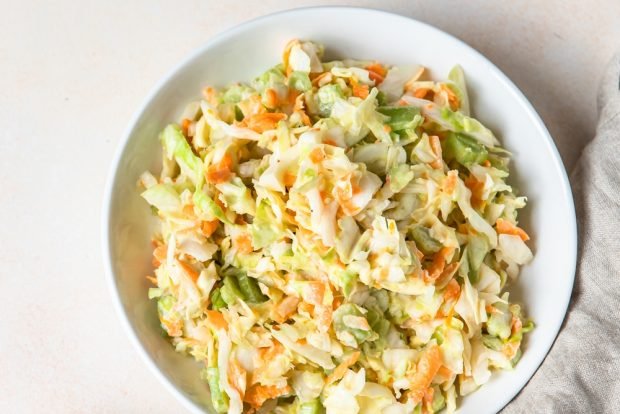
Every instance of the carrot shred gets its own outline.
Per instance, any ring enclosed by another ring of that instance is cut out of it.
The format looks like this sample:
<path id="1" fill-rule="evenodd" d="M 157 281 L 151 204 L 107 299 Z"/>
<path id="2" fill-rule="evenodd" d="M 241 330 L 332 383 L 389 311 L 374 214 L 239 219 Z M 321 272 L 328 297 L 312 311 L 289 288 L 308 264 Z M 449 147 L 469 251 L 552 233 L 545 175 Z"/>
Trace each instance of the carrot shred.
<path id="1" fill-rule="evenodd" d="M 267 108 L 272 109 L 276 108 L 278 104 L 278 97 L 276 91 L 270 88 L 265 91 L 265 104 Z"/>
<path id="2" fill-rule="evenodd" d="M 274 309 L 275 317 L 276 322 L 280 323 L 284 323 L 297 309 L 300 301 L 298 297 L 292 296 L 288 296 L 279 303 Z"/>
<path id="3" fill-rule="evenodd" d="M 295 174 L 287 170 L 284 175 L 283 180 L 284 185 L 287 187 L 291 187 L 295 184 L 297 177 Z"/>
<path id="4" fill-rule="evenodd" d="M 423 398 L 433 379 L 439 370 L 442 364 L 441 352 L 439 346 L 434 343 L 425 350 L 417 364 L 416 370 L 410 379 L 410 389 L 407 393 L 408 397 L 412 400 L 414 404 L 418 404 Z"/>
<path id="5" fill-rule="evenodd" d="M 181 123 L 181 127 L 183 135 L 187 137 L 188 135 L 189 128 L 191 123 L 191 120 L 187 118 L 183 118 L 182 122 Z"/>
<path id="6" fill-rule="evenodd" d="M 243 120 L 240 124 L 254 131 L 260 133 L 270 130 L 275 129 L 277 126 L 278 122 L 287 118 L 287 115 L 283 113 L 260 113 L 262 114 L 257 114 Z"/>
<path id="7" fill-rule="evenodd" d="M 196 282 L 199 276 L 199 273 L 192 267 L 188 264 L 184 262 L 180 261 L 178 261 L 178 262 L 181 267 L 194 282 Z"/>
<path id="8" fill-rule="evenodd" d="M 345 374 L 348 368 L 353 365 L 357 362 L 360 356 L 360 351 L 355 351 L 339 364 L 327 378 L 325 384 L 326 386 L 335 382 L 341 379 Z"/>
<path id="9" fill-rule="evenodd" d="M 419 88 L 413 93 L 414 97 L 422 99 L 425 97 L 430 90 L 427 88 Z"/>
<path id="10" fill-rule="evenodd" d="M 239 253 L 247 254 L 252 252 L 253 250 L 252 241 L 251 237 L 247 234 L 241 234 L 234 239 L 235 243 L 235 245 L 237 248 Z"/>
<path id="11" fill-rule="evenodd" d="M 443 167 L 442 156 L 442 150 L 440 141 L 438 135 L 433 135 L 429 137 L 430 143 L 432 149 L 435 154 L 436 158 L 432 163 L 430 163 L 431 167 L 435 169 L 440 169 Z"/>
<path id="12" fill-rule="evenodd" d="M 458 298 L 460 294 L 460 286 L 456 280 L 452 279 L 448 284 L 445 289 L 444 293 L 443 298 L 445 302 L 456 301 Z"/>
<path id="13" fill-rule="evenodd" d="M 387 69 L 382 65 L 379 63 L 374 63 L 365 67 L 366 70 L 374 72 L 376 74 L 380 75 L 381 77 L 385 77 L 387 73 Z"/>
<path id="14" fill-rule="evenodd" d="M 217 91 L 212 87 L 205 87 L 202 92 L 203 96 L 207 102 L 213 106 L 217 106 L 218 102 L 217 95 Z"/>
<path id="15" fill-rule="evenodd" d="M 203 221 L 201 225 L 202 234 L 206 237 L 210 237 L 217 229 L 219 224 L 219 220 L 213 220 L 211 221 Z"/>
<path id="16" fill-rule="evenodd" d="M 243 398 L 245 391 L 247 380 L 247 372 L 239 363 L 235 358 L 230 359 L 228 364 L 229 376 L 229 381 L 231 386 L 240 394 L 241 398 Z"/>
<path id="17" fill-rule="evenodd" d="M 207 323 L 216 329 L 222 329 L 227 330 L 228 324 L 224 318 L 222 313 L 216 310 L 208 310 L 204 310 L 207 317 Z"/>
<path id="18" fill-rule="evenodd" d="M 231 156 L 226 153 L 219 162 L 211 165 L 207 169 L 206 178 L 208 182 L 215 184 L 226 182 L 230 180 L 232 176 L 232 172 L 231 170 L 233 161 Z"/>
<path id="19" fill-rule="evenodd" d="M 464 181 L 465 186 L 471 191 L 471 205 L 476 209 L 480 209 L 485 206 L 485 202 L 482 198 L 484 190 L 484 182 L 478 181 L 473 174 L 467 177 Z"/>
<path id="20" fill-rule="evenodd" d="M 447 194 L 452 194 L 454 191 L 456 187 L 458 174 L 456 170 L 452 170 L 447 173 L 447 176 L 443 184 L 443 191 Z"/>
<path id="21" fill-rule="evenodd" d="M 153 265 L 157 267 L 166 260 L 167 252 L 167 247 L 165 244 L 161 244 L 155 248 L 153 252 Z"/>
<path id="22" fill-rule="evenodd" d="M 496 222 L 496 230 L 499 234 L 503 234 L 519 236 L 523 241 L 528 241 L 530 238 L 528 234 L 522 229 L 518 227 L 506 220 L 499 217 Z"/>
<path id="23" fill-rule="evenodd" d="M 451 109 L 454 111 L 458 110 L 460 107 L 460 101 L 458 97 L 456 95 L 450 88 L 443 84 L 440 87 L 443 92 L 445 92 L 448 98 L 448 103 Z"/>
<path id="24" fill-rule="evenodd" d="M 430 283 L 434 282 L 443 272 L 446 266 L 447 262 L 447 258 L 452 255 L 454 251 L 454 247 L 443 247 L 439 252 L 435 253 L 433 260 L 428 270 L 428 275 L 425 279 L 425 282 Z"/>
<path id="25" fill-rule="evenodd" d="M 310 152 L 309 156 L 310 160 L 314 163 L 318 163 L 322 162 L 325 158 L 325 154 L 321 147 L 316 147 Z"/>
<path id="26" fill-rule="evenodd" d="M 287 385 L 283 387 L 278 387 L 274 385 L 267 386 L 258 384 L 254 384 L 247 390 L 242 401 L 246 402 L 256 409 L 260 408 L 267 400 L 275 398 L 287 394 L 291 392 L 291 387 Z"/>
<path id="27" fill-rule="evenodd" d="M 368 85 L 362 84 L 357 84 L 353 86 L 352 91 L 353 96 L 363 99 L 365 99 L 369 94 L 369 89 Z"/>

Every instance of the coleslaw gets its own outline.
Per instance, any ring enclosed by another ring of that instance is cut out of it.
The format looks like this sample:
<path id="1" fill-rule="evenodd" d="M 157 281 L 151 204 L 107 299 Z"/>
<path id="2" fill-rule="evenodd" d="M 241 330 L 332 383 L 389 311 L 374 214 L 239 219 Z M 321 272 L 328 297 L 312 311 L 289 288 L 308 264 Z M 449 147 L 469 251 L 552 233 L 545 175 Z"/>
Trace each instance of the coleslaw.
<path id="1" fill-rule="evenodd" d="M 378 413 L 389 414 L 455 412 L 458 397 L 469 394 L 488 381 L 494 370 L 511 370 L 520 359 L 523 335 L 534 327 L 517 304 L 511 302 L 505 287 L 532 258 L 527 233 L 518 226 L 517 213 L 527 202 L 507 183 L 509 155 L 493 133 L 471 115 L 464 72 L 456 65 L 443 81 L 430 80 L 423 66 L 388 66 L 380 62 L 355 60 L 325 61 L 321 44 L 293 39 L 284 50 L 282 62 L 247 83 L 237 83 L 221 89 L 205 87 L 202 99 L 188 104 L 178 124 L 170 124 L 162 131 L 163 167 L 158 177 L 146 171 L 139 180 L 143 196 L 162 223 L 154 239 L 152 287 L 147 294 L 156 301 L 160 323 L 177 351 L 189 354 L 203 365 L 201 375 L 210 391 L 210 404 L 217 413 Z"/>

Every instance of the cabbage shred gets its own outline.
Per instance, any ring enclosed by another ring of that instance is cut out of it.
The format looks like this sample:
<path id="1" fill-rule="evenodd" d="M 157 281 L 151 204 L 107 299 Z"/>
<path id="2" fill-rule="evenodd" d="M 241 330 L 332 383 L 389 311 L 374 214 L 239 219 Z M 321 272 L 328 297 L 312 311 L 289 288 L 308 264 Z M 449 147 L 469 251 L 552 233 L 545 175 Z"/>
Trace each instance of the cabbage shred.
<path id="1" fill-rule="evenodd" d="M 211 391 L 210 407 L 221 413 L 428 413 L 455 410 L 457 399 L 487 382 L 495 369 L 512 369 L 520 358 L 523 335 L 532 328 L 519 305 L 511 303 L 505 287 L 532 258 L 527 233 L 517 225 L 517 212 L 527 202 L 507 184 L 509 154 L 489 129 L 471 116 L 463 71 L 457 65 L 446 81 L 427 80 L 421 66 L 390 67 L 375 61 L 323 61 L 323 46 L 293 39 L 285 48 L 282 62 L 246 84 L 235 84 L 223 89 L 205 88 L 202 100 L 188 104 L 179 124 L 167 125 L 160 137 L 163 148 L 163 168 L 158 178 L 147 171 L 141 178 L 142 194 L 162 223 L 154 239 L 154 272 L 149 297 L 155 299 L 161 324 L 177 351 L 188 353 L 204 366 L 203 376 Z"/>

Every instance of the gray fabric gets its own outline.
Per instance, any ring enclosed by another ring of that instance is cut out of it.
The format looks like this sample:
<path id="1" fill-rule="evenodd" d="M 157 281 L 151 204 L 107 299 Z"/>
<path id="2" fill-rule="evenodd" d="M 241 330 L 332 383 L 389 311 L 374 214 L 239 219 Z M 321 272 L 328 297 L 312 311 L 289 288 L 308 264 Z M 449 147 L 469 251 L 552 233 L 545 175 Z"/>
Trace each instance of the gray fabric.
<path id="1" fill-rule="evenodd" d="M 620 52 L 612 60 L 600 86 L 598 104 L 600 117 L 595 139 L 585 149 L 571 177 L 577 213 L 579 232 L 579 258 L 575 283 L 571 304 L 562 329 L 552 349 L 538 371 L 518 396 L 503 410 L 502 414 L 530 413 L 620 413 Z"/>

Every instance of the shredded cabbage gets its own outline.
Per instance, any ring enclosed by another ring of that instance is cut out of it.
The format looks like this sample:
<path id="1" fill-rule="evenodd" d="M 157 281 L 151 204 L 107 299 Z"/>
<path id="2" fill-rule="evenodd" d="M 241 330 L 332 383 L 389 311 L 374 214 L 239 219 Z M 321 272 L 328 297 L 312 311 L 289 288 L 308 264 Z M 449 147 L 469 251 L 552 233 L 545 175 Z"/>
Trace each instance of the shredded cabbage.
<path id="1" fill-rule="evenodd" d="M 425 80 L 421 66 L 389 67 L 378 62 L 353 60 L 323 62 L 323 47 L 313 42 L 293 40 L 284 48 L 283 61 L 248 83 L 236 83 L 222 89 L 205 88 L 204 100 L 189 103 L 179 123 L 167 126 L 160 135 L 163 152 L 163 169 L 159 177 L 147 172 L 140 177 L 141 194 L 162 223 L 154 239 L 152 287 L 147 296 L 156 301 L 161 325 L 177 351 L 187 353 L 206 366 L 202 372 L 216 412 L 337 413 L 405 414 L 456 410 L 457 400 L 487 382 L 495 369 L 511 369 L 520 360 L 523 335 L 533 328 L 518 305 L 511 303 L 505 286 L 533 257 L 525 231 L 518 226 L 518 210 L 525 206 L 526 197 L 518 197 L 508 183 L 508 153 L 500 148 L 494 134 L 471 116 L 463 69 L 456 65 L 445 81 Z"/>

